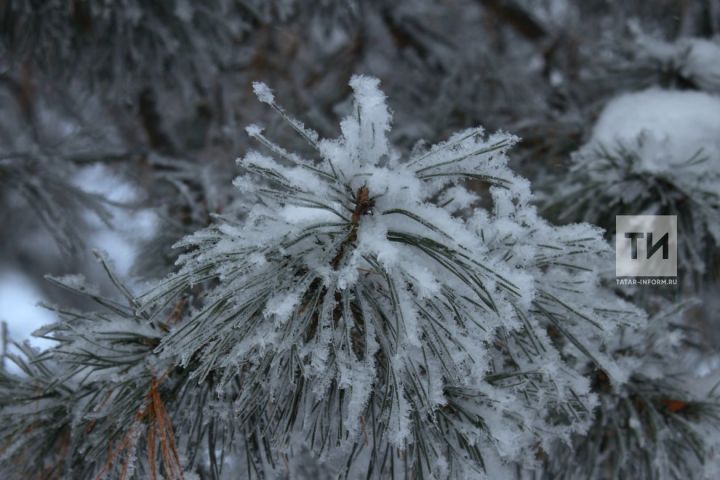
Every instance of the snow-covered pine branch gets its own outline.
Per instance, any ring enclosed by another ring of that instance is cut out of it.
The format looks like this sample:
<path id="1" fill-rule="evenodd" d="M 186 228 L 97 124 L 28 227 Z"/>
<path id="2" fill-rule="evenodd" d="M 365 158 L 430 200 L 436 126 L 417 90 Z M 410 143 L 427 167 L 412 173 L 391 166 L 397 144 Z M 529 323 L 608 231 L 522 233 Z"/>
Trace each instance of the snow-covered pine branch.
<path id="1" fill-rule="evenodd" d="M 408 473 L 466 478 L 488 473 L 491 477 L 513 462 L 533 463 L 526 453 L 589 427 L 595 402 L 587 375 L 596 368 L 620 385 L 626 377 L 603 352 L 603 343 L 621 327 L 635 325 L 642 315 L 598 286 L 597 269 L 610 259 L 599 229 L 585 225 L 554 227 L 539 218 L 531 205 L 528 183 L 508 170 L 506 152 L 517 140 L 504 132 L 487 135 L 479 128 L 457 133 L 445 142 L 407 158 L 392 150 L 387 140 L 391 117 L 376 79 L 358 76 L 351 80 L 355 100 L 352 113 L 341 122 L 342 137 L 328 141 L 287 115 L 264 84 L 254 85 L 260 100 L 278 111 L 317 154 L 310 160 L 276 145 L 255 125 L 247 130 L 264 148 L 263 152 L 251 152 L 238 162 L 243 172 L 234 185 L 257 200 L 241 227 L 223 223 L 201 231 L 180 243 L 195 249 L 180 259 L 180 270 L 141 296 L 141 312 L 169 304 L 200 285 L 201 292 L 189 317 L 163 338 L 156 351 L 161 358 L 186 367 L 197 382 L 239 386 L 232 401 L 236 424 L 263 431 L 272 457 L 292 456 L 304 444 L 338 475 Z M 479 180 L 490 186 L 485 200 L 466 188 L 467 180 Z M 491 208 L 478 207 L 489 199 Z"/>
<path id="2" fill-rule="evenodd" d="M 166 312 L 137 313 L 137 299 L 116 276 L 106 255 L 97 253 L 98 258 L 117 292 L 111 296 L 103 295 L 80 275 L 50 278 L 53 283 L 94 302 L 96 311 L 86 311 L 57 306 L 45 306 L 57 314 L 59 320 L 36 331 L 34 335 L 56 341 L 56 347 L 39 353 L 28 345 L 17 345 L 21 353 L 9 356 L 19 374 L 9 371 L 0 373 L 0 464 L 6 478 L 157 478 L 160 471 L 169 479 L 183 478 L 178 446 L 189 456 L 206 448 L 192 435 L 196 417 L 189 421 L 181 414 L 206 395 L 208 386 L 185 390 L 185 376 L 176 374 L 172 364 L 162 364 L 151 353 L 170 324 L 181 317 L 182 302 Z M 174 428 L 183 435 L 175 438 Z"/>
<path id="3" fill-rule="evenodd" d="M 702 92 L 650 89 L 644 91 L 622 95 L 608 103 L 598 119 L 589 142 L 573 155 L 571 170 L 567 176 L 549 178 L 545 188 L 555 193 L 548 197 L 547 211 L 563 221 L 585 221 L 601 226 L 610 232 L 614 231 L 615 216 L 624 214 L 677 215 L 680 241 L 678 245 L 678 262 L 683 280 L 701 282 L 715 275 L 713 269 L 719 260 L 716 253 L 720 239 L 720 97 Z"/>
<path id="4" fill-rule="evenodd" d="M 36 333 L 59 343 L 40 355 L 28 348 L 11 358 L 24 375 L 0 374 L 0 460 L 3 470 L 20 477 L 56 474 L 82 478 L 191 478 L 196 472 L 213 479 L 241 473 L 248 478 L 273 478 L 306 469 L 331 477 L 506 478 L 518 472 L 572 476 L 612 468 L 619 472 L 671 476 L 696 474 L 711 451 L 718 405 L 662 377 L 677 370 L 680 337 L 674 330 L 678 309 L 652 319 L 652 330 L 643 330 L 643 314 L 599 285 L 599 272 L 612 262 L 598 228 L 580 224 L 556 228 L 537 216 L 527 182 L 508 169 L 506 152 L 517 139 L 502 132 L 487 136 L 480 128 L 460 132 L 443 143 L 404 158 L 389 146 L 390 115 L 376 79 L 355 76 L 351 82 L 356 97 L 352 113 L 341 122 L 342 137 L 327 141 L 288 115 L 265 85 L 256 84 L 257 97 L 277 111 L 316 152 L 314 159 L 306 159 L 275 144 L 255 125 L 247 129 L 265 150 L 249 153 L 239 162 L 243 171 L 234 184 L 255 201 L 241 219 L 219 218 L 217 224 L 186 238 L 178 271 L 138 296 L 120 281 L 104 255 L 97 256 L 118 294 L 108 298 L 76 275 L 52 280 L 102 307 L 95 313 L 51 306 L 61 320 Z M 624 447 L 637 456 L 658 453 L 645 464 L 628 463 Z M 698 461 L 677 461 L 678 452 L 697 454 Z M 612 443 L 597 437 L 613 432 Z M 629 427 L 618 433 L 617 422 Z"/>
<path id="5" fill-rule="evenodd" d="M 717 394 L 717 380 L 698 382 L 696 350 L 698 332 L 687 328 L 686 316 L 691 309 L 698 306 L 698 301 L 686 301 L 681 303 L 661 305 L 648 321 L 648 328 L 618 337 L 608 346 L 629 374 L 629 380 L 619 388 L 611 388 L 601 374 L 594 379 L 594 389 L 598 392 L 599 404 L 593 425 L 585 435 L 576 435 L 572 444 L 562 444 L 548 456 L 547 474 L 551 478 L 571 479 L 580 478 L 606 478 L 603 473 L 613 478 L 717 478 L 718 434 L 720 423 L 720 405 Z"/>

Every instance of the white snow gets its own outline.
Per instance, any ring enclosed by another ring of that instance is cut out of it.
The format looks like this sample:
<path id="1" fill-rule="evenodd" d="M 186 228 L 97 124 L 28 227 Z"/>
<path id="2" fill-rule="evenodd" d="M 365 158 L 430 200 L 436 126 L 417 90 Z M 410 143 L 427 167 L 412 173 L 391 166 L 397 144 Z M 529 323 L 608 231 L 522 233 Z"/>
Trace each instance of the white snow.
<path id="1" fill-rule="evenodd" d="M 609 102 L 602 112 L 593 130 L 592 141 L 610 147 L 621 141 L 626 146 L 634 147 L 640 143 L 643 167 L 649 171 L 671 168 L 688 160 L 701 149 L 704 156 L 711 160 L 702 165 L 702 169 L 707 168 L 708 164 L 720 169 L 720 97 L 701 92 L 691 91 L 673 91 L 654 88 L 648 90 L 622 95 Z"/>
<path id="2" fill-rule="evenodd" d="M 685 40 L 680 42 L 681 54 L 681 70 L 684 76 L 690 79 L 700 88 L 706 91 L 720 94 L 720 37 L 711 40 L 695 38 Z"/>
<path id="3" fill-rule="evenodd" d="M 109 200 L 119 205 L 128 204 L 127 208 L 112 205 L 108 207 L 112 214 L 112 225 L 106 225 L 92 213 L 85 213 L 86 219 L 93 229 L 87 241 L 90 247 L 106 251 L 117 269 L 117 273 L 123 277 L 127 276 L 137 255 L 137 249 L 139 241 L 150 238 L 155 232 L 157 225 L 157 219 L 154 213 L 149 209 L 132 209 L 132 204 L 138 200 L 139 189 L 113 172 L 110 168 L 102 164 L 95 164 L 84 168 L 80 171 L 74 181 L 82 189 L 87 192 L 101 194 Z"/>
<path id="4" fill-rule="evenodd" d="M 253 82 L 253 92 L 261 102 L 268 104 L 273 104 L 275 100 L 274 95 L 272 91 L 265 83 L 261 82 Z"/>
<path id="5" fill-rule="evenodd" d="M 387 107 L 385 95 L 379 89 L 379 80 L 375 78 L 357 75 L 352 77 L 350 84 L 354 92 L 355 97 L 356 113 L 355 117 L 359 135 L 355 137 L 346 135 L 346 141 L 350 141 L 357 137 L 359 161 L 362 164 L 376 164 L 383 155 L 388 155 L 389 149 L 387 134 L 390 129 L 391 116 Z M 351 122 L 349 117 L 343 124 L 344 129 L 347 122 Z"/>
<path id="6" fill-rule="evenodd" d="M 661 68 L 677 72 L 680 76 L 689 81 L 701 90 L 711 93 L 720 93 L 720 35 L 710 39 L 700 38 L 681 38 L 675 42 L 668 42 L 646 34 L 636 28 L 637 42 L 640 53 L 661 64 Z"/>
<path id="7" fill-rule="evenodd" d="M 0 271 L 0 320 L 8 321 L 8 328 L 11 339 L 20 342 L 27 340 L 34 346 L 44 348 L 51 346 L 53 342 L 43 339 L 32 337 L 31 333 L 44 325 L 57 321 L 55 314 L 50 311 L 40 307 L 36 304 L 44 300 L 43 295 L 27 277 L 18 271 L 10 270 Z"/>

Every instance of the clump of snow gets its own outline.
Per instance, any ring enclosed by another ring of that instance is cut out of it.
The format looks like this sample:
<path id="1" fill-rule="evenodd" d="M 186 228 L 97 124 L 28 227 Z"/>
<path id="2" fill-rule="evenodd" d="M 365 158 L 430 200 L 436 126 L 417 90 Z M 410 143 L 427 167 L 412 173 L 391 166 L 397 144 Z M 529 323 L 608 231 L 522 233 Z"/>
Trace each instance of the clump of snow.
<path id="1" fill-rule="evenodd" d="M 354 89 L 355 97 L 356 113 L 354 118 L 349 118 L 344 121 L 342 127 L 347 141 L 357 138 L 359 151 L 357 152 L 358 158 L 367 163 L 376 163 L 383 155 L 387 155 L 389 150 L 387 135 L 390 129 L 391 116 L 387 108 L 385 96 L 379 89 L 379 79 L 362 76 L 355 76 L 351 79 L 350 86 Z M 357 137 L 352 132 L 356 128 L 359 133 Z"/>
<path id="2" fill-rule="evenodd" d="M 256 137 L 262 134 L 263 129 L 259 125 L 253 124 L 246 126 L 246 131 L 250 137 Z"/>
<path id="3" fill-rule="evenodd" d="M 702 169 L 711 166 L 720 170 L 720 97 L 701 92 L 691 91 L 675 91 L 654 88 L 640 92 L 624 94 L 610 101 L 602 112 L 593 130 L 592 142 L 610 146 L 620 143 L 626 146 L 640 145 L 641 168 L 648 171 L 671 169 L 689 160 L 698 152 L 712 161 L 702 164 Z"/>
<path id="4" fill-rule="evenodd" d="M 681 70 L 682 74 L 695 84 L 702 90 L 720 94 L 720 38 L 710 39 L 694 39 L 686 39 L 680 42 Z"/>
<path id="5" fill-rule="evenodd" d="M 636 31 L 638 46 L 642 55 L 647 56 L 652 60 L 661 64 L 663 69 L 673 71 L 692 86 L 701 90 L 712 93 L 720 93 L 720 36 L 711 39 L 699 38 L 682 38 L 673 43 L 664 41 L 647 35 L 639 31 Z"/>
<path id="6" fill-rule="evenodd" d="M 272 104 L 275 100 L 274 95 L 272 91 L 265 83 L 261 82 L 253 82 L 253 91 L 259 100 L 264 103 L 268 104 Z"/>

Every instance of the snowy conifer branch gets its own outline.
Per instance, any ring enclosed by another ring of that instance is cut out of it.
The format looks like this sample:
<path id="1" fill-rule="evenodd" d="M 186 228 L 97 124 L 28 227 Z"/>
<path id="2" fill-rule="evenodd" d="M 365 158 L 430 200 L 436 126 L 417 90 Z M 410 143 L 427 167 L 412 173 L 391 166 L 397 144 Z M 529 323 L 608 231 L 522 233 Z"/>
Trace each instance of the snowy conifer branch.
<path id="1" fill-rule="evenodd" d="M 42 360 L 34 349 L 26 344 L 14 344 L 19 353 L 7 353 L 6 369 L 0 370 L 0 465 L 12 465 L 19 478 L 58 478 L 65 470 L 65 463 L 69 449 L 71 432 L 70 410 L 74 397 L 74 389 L 60 381 L 63 374 L 56 364 Z M 14 365 L 21 371 L 19 375 L 10 373 L 7 363 Z"/>
<path id="2" fill-rule="evenodd" d="M 676 215 L 678 220 L 678 234 L 683 240 L 678 243 L 678 265 L 682 276 L 690 282 L 703 282 L 714 277 L 718 258 L 716 253 L 720 240 L 720 193 L 717 188 L 720 183 L 720 144 L 717 140 L 720 126 L 720 100 L 704 93 L 648 90 L 643 92 L 621 96 L 607 107 L 596 127 L 594 138 L 574 155 L 570 173 L 559 180 L 546 187 L 557 193 L 546 204 L 546 213 L 563 221 L 587 221 L 613 231 L 616 215 L 638 214 L 653 215 Z M 640 109 L 645 109 L 645 115 L 625 130 L 615 124 Z M 659 110 L 677 107 L 678 111 L 665 120 Z M 679 107 L 681 101 L 696 108 Z"/>
<path id="3" fill-rule="evenodd" d="M 682 317 L 694 303 L 688 302 L 664 308 L 649 320 L 650 328 L 644 332 L 625 336 L 611 347 L 630 373 L 629 381 L 619 389 L 610 388 L 606 378 L 599 374 L 593 381 L 601 400 L 593 425 L 585 435 L 575 437 L 571 444 L 562 446 L 549 456 L 548 475 L 554 478 L 602 477 L 623 478 L 689 478 L 698 475 L 708 461 L 716 455 L 718 446 L 713 435 L 720 425 L 720 402 L 715 394 L 696 388 L 687 380 L 693 377 L 692 373 L 685 370 L 683 356 L 687 354 L 690 339 L 684 334 Z"/>
<path id="4" fill-rule="evenodd" d="M 55 283 L 91 299 L 100 307 L 97 311 L 87 312 L 49 306 L 61 320 L 38 331 L 36 335 L 59 342 L 56 347 L 39 354 L 25 347 L 26 361 L 12 357 L 24 372 L 20 378 L 9 374 L 0 398 L 9 402 L 0 412 L 12 432 L 4 431 L 2 439 L 13 442 L 6 459 L 14 458 L 26 468 L 26 473 L 31 479 L 46 473 L 71 478 L 158 478 L 159 474 L 175 479 L 182 478 L 183 471 L 173 427 L 174 422 L 183 429 L 185 423 L 173 420 L 182 410 L 183 397 L 175 396 L 183 383 L 183 375 L 178 376 L 172 365 L 162 364 L 153 358 L 152 351 L 172 322 L 179 321 L 184 304 L 180 303 L 164 319 L 136 313 L 137 302 L 134 296 L 117 278 L 103 255 L 97 255 L 123 301 L 104 296 L 78 276 L 50 279 Z M 45 455 L 42 461 L 25 463 L 24 456 Z M 24 393 L 25 384 L 34 389 L 34 393 Z M 25 434 L 37 430 L 37 438 Z M 28 441 L 40 442 L 41 450 Z M 17 415 L 17 408 L 23 408 L 24 415 Z"/>
<path id="5" fill-rule="evenodd" d="M 11 0 L 0 5 L 0 193 L 3 232 L 0 262 L 0 321 L 4 327 L 0 371 L 0 479 L 314 479 L 654 479 L 720 478 L 720 427 L 717 278 L 720 253 L 720 0 L 593 2 L 498 0 L 411 1 L 298 0 Z M 607 287 L 614 260 L 609 244 L 617 215 L 677 215 L 678 241 L 658 242 L 678 253 L 679 287 Z M 550 223 L 538 215 L 528 180 L 532 179 Z M 107 248 L 96 266 L 85 246 Z M 18 340 L 35 328 L 35 340 L 7 342 L 7 330 Z M 668 302 L 699 294 L 698 304 Z M 20 309 L 38 301 L 48 311 Z"/>
<path id="6" fill-rule="evenodd" d="M 195 285 L 202 285 L 202 300 L 186 320 L 163 338 L 156 351 L 162 360 L 189 368 L 191 377 L 203 384 L 213 377 L 221 389 L 235 382 L 242 386 L 233 402 L 239 426 L 263 425 L 263 435 L 275 450 L 292 456 L 301 438 L 324 463 L 347 466 L 347 474 L 373 466 L 375 474 L 462 475 L 485 470 L 488 464 L 516 462 L 521 451 L 548 440 L 531 433 L 542 428 L 562 434 L 561 422 L 577 433 L 588 427 L 594 402 L 586 375 L 592 363 L 622 384 L 624 376 L 602 352 L 603 339 L 621 324 L 635 325 L 639 313 L 596 287 L 595 268 L 608 250 L 596 229 L 581 225 L 556 229 L 537 217 L 529 202 L 528 183 L 508 170 L 505 152 L 517 139 L 501 132 L 486 137 L 482 129 L 468 130 L 413 158 L 404 159 L 389 147 L 390 116 L 376 79 L 355 76 L 351 82 L 355 95 L 354 112 L 341 122 L 342 138 L 325 141 L 286 114 L 267 87 L 256 83 L 254 91 L 320 152 L 321 160 L 306 160 L 274 144 L 254 125 L 247 132 L 277 158 L 251 151 L 238 163 L 244 171 L 234 185 L 258 199 L 241 228 L 223 223 L 197 233 L 179 244 L 194 249 L 180 259 L 180 270 L 141 296 L 141 311 L 161 310 Z M 463 186 L 464 179 L 482 179 L 491 186 L 493 210 L 477 210 L 466 220 L 461 215 L 478 197 Z"/>
<path id="7" fill-rule="evenodd" d="M 389 145 L 390 115 L 376 79 L 359 76 L 350 81 L 355 94 L 353 112 L 341 122 L 341 138 L 324 140 L 282 110 L 267 86 L 255 86 L 261 100 L 272 105 L 301 137 L 313 143 L 319 159 L 306 159 L 274 143 L 255 125 L 247 130 L 267 152 L 250 151 L 239 163 L 242 173 L 233 183 L 253 203 L 241 221 L 218 217 L 217 223 L 182 240 L 178 270 L 138 296 L 118 278 L 104 255 L 96 254 L 117 293 L 109 298 L 74 275 L 50 280 L 97 303 L 99 310 L 90 312 L 51 306 L 61 320 L 36 333 L 59 343 L 39 356 L 27 349 L 31 364 L 15 357 L 26 377 L 1 377 L 0 416 L 8 420 L 1 439 L 8 447 L 1 462 L 24 462 L 32 442 L 41 440 L 45 464 L 23 464 L 23 472 L 38 476 L 46 469 L 84 478 L 183 478 L 188 471 L 222 479 L 226 468 L 241 468 L 248 478 L 273 478 L 287 465 L 305 458 L 333 476 L 476 478 L 544 468 L 559 475 L 586 474 L 610 464 L 620 472 L 633 472 L 618 455 L 627 444 L 641 452 L 650 445 L 670 451 L 676 441 L 703 457 L 708 451 L 698 425 L 716 418 L 718 406 L 658 381 L 644 365 L 677 339 L 660 327 L 643 334 L 643 314 L 599 285 L 598 274 L 611 260 L 600 230 L 582 223 L 556 228 L 537 216 L 527 182 L 508 169 L 506 152 L 517 140 L 504 132 L 487 135 L 479 128 L 459 132 L 445 142 L 404 158 Z M 607 442 L 598 437 L 636 414 L 642 426 L 664 425 L 662 439 Z M 569 465 L 563 445 L 569 441 L 584 455 L 582 465 Z M 487 200 L 468 188 L 466 180 L 485 180 Z M 605 448 L 608 455 L 593 459 L 598 448 Z"/>
<path id="8" fill-rule="evenodd" d="M 47 462 L 23 467 L 32 475 L 48 469 L 82 477 L 180 478 L 193 469 L 219 479 L 230 458 L 249 478 L 274 476 L 283 464 L 308 455 L 326 471 L 341 477 L 429 476 L 459 478 L 506 475 L 517 466 L 568 475 L 589 472 L 606 461 L 620 472 L 633 472 L 618 455 L 623 444 L 642 451 L 649 445 L 669 451 L 678 441 L 702 458 L 708 453 L 698 422 L 715 420 L 717 406 L 656 380 L 643 365 L 675 341 L 657 328 L 643 335 L 641 313 L 598 285 L 598 272 L 610 259 L 599 229 L 586 225 L 552 226 L 535 214 L 527 182 L 508 170 L 506 152 L 516 140 L 503 132 L 487 136 L 480 128 L 460 132 L 439 145 L 404 159 L 389 146 L 390 115 L 376 79 L 353 77 L 354 112 L 341 122 L 342 136 L 335 140 L 321 139 L 276 106 L 295 131 L 314 142 L 320 159 L 305 159 L 278 146 L 254 126 L 247 130 L 271 155 L 250 151 L 239 163 L 243 171 L 234 184 L 255 201 L 242 222 L 222 221 L 181 241 L 179 270 L 138 296 L 123 284 L 102 254 L 99 259 L 119 297 L 105 296 L 76 276 L 50 280 L 92 300 L 102 308 L 92 313 L 50 306 L 62 320 L 36 333 L 59 343 L 39 356 L 27 349 L 31 364 L 15 357 L 27 378 L 6 378 L 0 391 L 7 449 L 2 461 L 20 461 L 37 438 Z M 639 414 L 644 429 L 663 425 L 663 439 L 621 441 L 612 447 L 597 436 Z M 569 466 L 562 444 L 570 439 L 584 458 L 581 465 Z M 490 203 L 465 186 L 466 179 L 485 179 Z M 262 100 L 276 104 L 268 87 L 256 87 Z M 682 473 L 696 467 L 676 463 L 661 467 Z M 592 460 L 601 446 L 608 454 Z"/>

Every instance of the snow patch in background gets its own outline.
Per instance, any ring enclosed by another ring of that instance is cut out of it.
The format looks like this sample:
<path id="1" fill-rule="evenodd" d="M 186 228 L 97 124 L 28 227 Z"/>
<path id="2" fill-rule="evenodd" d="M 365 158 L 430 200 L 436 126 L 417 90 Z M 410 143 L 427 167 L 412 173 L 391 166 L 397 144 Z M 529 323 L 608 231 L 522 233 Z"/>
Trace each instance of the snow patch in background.
<path id="1" fill-rule="evenodd" d="M 656 171 L 687 161 L 702 148 L 703 156 L 713 159 L 720 158 L 720 97 L 701 92 L 689 91 L 672 91 L 660 89 L 651 89 L 640 92 L 622 95 L 609 102 L 601 114 L 593 131 L 592 141 L 612 148 L 619 141 L 627 146 L 635 144 L 642 135 L 645 145 L 651 148 L 642 152 L 643 167 L 650 171 Z M 717 162 L 700 163 L 699 168 L 703 170 L 712 165 L 716 169 L 720 169 Z"/>
<path id="2" fill-rule="evenodd" d="M 631 28 L 636 31 L 638 47 L 651 58 L 661 63 L 665 69 L 674 70 L 687 81 L 701 90 L 712 93 L 720 93 L 720 36 L 712 39 L 696 38 L 682 38 L 673 43 L 664 41 L 645 34 L 635 22 Z"/>
<path id="3" fill-rule="evenodd" d="M 720 39 L 711 40 L 710 39 L 688 39 L 681 43 L 683 61 L 682 70 L 683 74 L 705 91 L 720 93 Z"/>
<path id="4" fill-rule="evenodd" d="M 11 270 L 2 270 L 0 274 L 0 320 L 8 321 L 8 328 L 10 339 L 16 341 L 28 340 L 31 345 L 40 348 L 48 348 L 53 342 L 43 339 L 32 337 L 31 333 L 40 327 L 57 320 L 54 313 L 36 305 L 44 299 L 41 293 L 27 276 L 17 271 Z"/>
<path id="5" fill-rule="evenodd" d="M 86 220 L 91 228 L 87 241 L 89 249 L 99 249 L 105 251 L 113 262 L 117 275 L 126 279 L 137 254 L 137 243 L 154 235 L 157 227 L 157 216 L 149 209 L 135 209 L 110 205 L 109 209 L 113 214 L 112 226 L 105 225 L 99 218 L 90 212 L 86 212 Z M 8 328 L 11 339 L 18 342 L 28 340 L 31 345 L 40 348 L 48 348 L 53 342 L 31 336 L 32 332 L 44 325 L 58 320 L 53 313 L 38 306 L 38 302 L 45 300 L 32 279 L 15 270 L 0 270 L 0 320 L 8 321 Z M 87 192 L 102 194 L 109 200 L 118 204 L 130 205 L 138 201 L 141 192 L 101 163 L 82 169 L 74 183 Z M 90 258 L 90 250 L 84 253 Z"/>
<path id="6" fill-rule="evenodd" d="M 126 278 L 138 253 L 137 248 L 139 241 L 148 239 L 155 234 L 158 222 L 155 213 L 149 209 L 132 209 L 131 205 L 139 203 L 141 191 L 103 164 L 96 164 L 82 169 L 76 180 L 76 184 L 85 191 L 102 195 L 108 200 L 129 207 L 115 206 L 108 207 L 113 217 L 112 226 L 105 225 L 99 218 L 90 212 L 86 213 L 86 220 L 94 230 L 87 242 L 90 247 L 105 251 L 113 262 L 117 272 L 121 277 Z"/>

